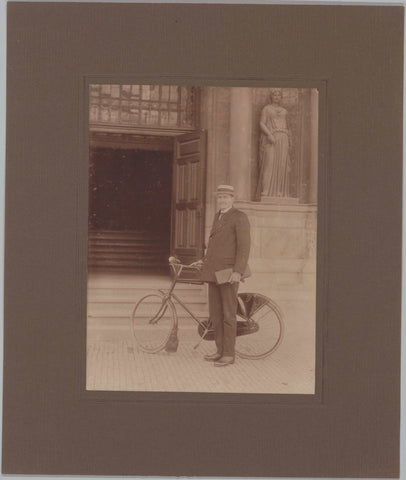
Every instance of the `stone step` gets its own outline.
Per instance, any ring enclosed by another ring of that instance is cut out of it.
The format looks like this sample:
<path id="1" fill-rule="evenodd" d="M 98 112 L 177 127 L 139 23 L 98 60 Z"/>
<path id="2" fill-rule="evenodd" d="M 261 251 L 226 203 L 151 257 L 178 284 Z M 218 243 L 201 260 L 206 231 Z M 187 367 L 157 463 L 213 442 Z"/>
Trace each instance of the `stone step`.
<path id="1" fill-rule="evenodd" d="M 130 318 L 137 302 L 133 302 L 131 303 L 92 303 L 88 304 L 87 311 L 88 320 L 92 317 L 105 318 L 105 317 L 112 318 Z M 208 318 L 208 312 L 203 305 L 185 305 L 191 310 L 193 314 L 199 318 Z M 179 318 L 181 318 L 190 316 L 179 306 L 176 306 Z M 156 311 L 157 305 L 151 305 L 151 313 Z"/>
<path id="2" fill-rule="evenodd" d="M 101 254 L 89 253 L 88 258 L 88 262 L 90 263 L 94 261 L 99 262 L 99 261 L 114 262 L 130 262 L 138 264 L 159 265 L 163 265 L 166 269 L 166 261 L 167 255 L 157 255 L 141 253 L 129 253 L 113 252 L 109 254 L 105 253 Z"/>
<path id="3" fill-rule="evenodd" d="M 136 301 L 146 295 L 151 294 L 157 294 L 157 289 L 145 288 L 121 289 L 111 288 L 95 289 L 88 289 L 87 296 L 88 302 L 97 303 L 97 302 L 108 303 L 122 302 L 127 303 Z M 174 294 L 178 296 L 183 301 L 190 303 L 201 303 L 207 301 L 206 293 L 204 289 L 198 288 L 194 290 L 190 289 L 175 289 Z M 166 293 L 169 289 L 162 289 Z"/>
<path id="4" fill-rule="evenodd" d="M 101 238 L 99 239 L 89 239 L 88 244 L 90 249 L 99 247 L 120 248 L 169 248 L 169 244 L 166 239 L 157 238 L 151 239 L 118 239 L 107 239 Z"/>
<path id="5" fill-rule="evenodd" d="M 111 244 L 95 244 L 90 246 L 89 247 L 89 254 L 102 254 L 104 253 L 111 254 L 111 252 L 116 252 L 121 254 L 126 253 L 130 254 L 139 252 L 145 254 L 164 255 L 168 255 L 169 247 L 158 245 L 152 245 L 148 244 L 144 245 L 124 245 L 120 246 L 116 245 L 112 246 Z"/>
<path id="6" fill-rule="evenodd" d="M 88 245 L 92 249 L 99 247 L 112 247 L 116 248 L 120 247 L 135 248 L 154 248 L 165 247 L 168 242 L 164 239 L 132 239 L 107 239 L 101 238 L 99 239 L 89 239 Z"/>
<path id="7" fill-rule="evenodd" d="M 120 291 L 116 292 L 108 292 L 101 290 L 95 290 L 88 292 L 88 303 L 101 303 L 105 304 L 112 303 L 136 303 L 140 299 L 147 295 L 154 295 L 154 297 L 150 297 L 149 301 L 153 301 L 156 297 L 155 303 L 159 303 L 158 301 L 157 292 L 145 289 L 144 289 L 133 292 Z M 203 293 L 197 292 L 194 294 L 189 293 L 185 294 L 176 291 L 175 295 L 184 303 L 188 305 L 203 304 L 207 304 L 207 298 Z"/>
<path id="8" fill-rule="evenodd" d="M 107 273 L 103 271 L 90 271 L 88 277 L 88 289 L 99 288 L 130 289 L 138 289 L 138 288 L 151 290 L 164 289 L 168 289 L 171 284 L 171 278 L 169 275 L 137 274 L 126 271 L 117 270 L 117 271 Z M 188 291 L 205 290 L 204 284 L 199 285 L 190 283 L 178 283 L 175 288 L 175 292 Z"/>
<path id="9" fill-rule="evenodd" d="M 164 237 L 153 233 L 142 231 L 131 232 L 113 231 L 104 231 L 100 232 L 90 232 L 88 243 L 88 267 L 98 267 L 132 269 L 145 269 L 154 270 L 165 268 L 169 254 L 169 247 L 168 243 Z"/>
<path id="10" fill-rule="evenodd" d="M 155 238 L 159 236 L 159 235 L 153 232 L 148 231 L 144 230 L 133 230 L 129 231 L 121 230 L 113 230 L 109 231 L 105 230 L 101 231 L 97 231 L 91 230 L 89 233 L 89 238 L 102 238 L 100 237 L 107 238 Z"/>
<path id="11" fill-rule="evenodd" d="M 156 254 L 153 252 L 149 253 L 139 252 L 131 252 L 133 253 L 115 251 L 111 251 L 108 253 L 101 253 L 89 252 L 88 257 L 89 261 L 96 260 L 116 261 L 149 262 L 159 262 L 160 264 L 164 263 L 165 267 L 166 265 L 167 254 Z"/>
<path id="12" fill-rule="evenodd" d="M 140 269 L 154 269 L 158 268 L 163 270 L 168 267 L 164 266 L 162 260 L 157 259 L 141 258 L 129 258 L 125 257 L 121 258 L 116 258 L 94 257 L 90 256 L 88 262 L 88 267 L 111 267 L 131 269 L 137 268 Z"/>

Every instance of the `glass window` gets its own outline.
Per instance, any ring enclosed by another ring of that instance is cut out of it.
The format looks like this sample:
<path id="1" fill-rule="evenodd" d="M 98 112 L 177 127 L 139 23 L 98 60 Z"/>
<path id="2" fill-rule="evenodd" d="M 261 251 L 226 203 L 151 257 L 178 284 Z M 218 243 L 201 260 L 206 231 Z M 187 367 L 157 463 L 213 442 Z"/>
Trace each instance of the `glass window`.
<path id="1" fill-rule="evenodd" d="M 197 114 L 194 100 L 196 96 L 196 87 L 153 85 L 120 85 L 94 84 L 89 86 L 90 103 L 89 107 L 90 123 L 96 125 L 104 124 L 144 126 L 162 128 L 170 128 L 195 129 Z"/>

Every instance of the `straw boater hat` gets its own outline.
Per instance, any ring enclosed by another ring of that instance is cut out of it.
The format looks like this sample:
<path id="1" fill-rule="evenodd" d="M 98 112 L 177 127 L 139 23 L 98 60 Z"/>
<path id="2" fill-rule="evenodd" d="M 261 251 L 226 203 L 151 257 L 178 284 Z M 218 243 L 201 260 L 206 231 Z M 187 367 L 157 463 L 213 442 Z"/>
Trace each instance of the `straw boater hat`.
<path id="1" fill-rule="evenodd" d="M 224 185 L 219 185 L 217 188 L 216 195 L 223 194 L 227 194 L 233 196 L 234 196 L 234 187 L 230 185 L 226 185 L 222 184 Z"/>

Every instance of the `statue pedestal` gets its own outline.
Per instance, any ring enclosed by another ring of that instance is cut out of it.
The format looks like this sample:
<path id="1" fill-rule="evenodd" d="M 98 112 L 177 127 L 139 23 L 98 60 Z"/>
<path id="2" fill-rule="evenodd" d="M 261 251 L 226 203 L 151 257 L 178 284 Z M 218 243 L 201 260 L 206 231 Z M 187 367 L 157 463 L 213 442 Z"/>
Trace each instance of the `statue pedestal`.
<path id="1" fill-rule="evenodd" d="M 274 204 L 281 205 L 297 205 L 299 204 L 299 200 L 298 198 L 290 197 L 283 197 L 269 196 L 261 195 L 261 203 L 271 204 L 276 205 Z"/>
<path id="2" fill-rule="evenodd" d="M 287 298 L 294 299 L 299 290 L 314 301 L 315 295 L 317 244 L 317 206 L 305 204 L 274 204 L 259 202 L 246 202 L 236 201 L 234 205 L 240 210 L 247 214 L 251 227 L 251 247 L 249 259 L 249 264 L 253 274 L 240 286 L 255 292 L 262 293 L 272 298 L 275 290 L 286 291 Z M 283 200 L 279 196 L 278 200 Z"/>

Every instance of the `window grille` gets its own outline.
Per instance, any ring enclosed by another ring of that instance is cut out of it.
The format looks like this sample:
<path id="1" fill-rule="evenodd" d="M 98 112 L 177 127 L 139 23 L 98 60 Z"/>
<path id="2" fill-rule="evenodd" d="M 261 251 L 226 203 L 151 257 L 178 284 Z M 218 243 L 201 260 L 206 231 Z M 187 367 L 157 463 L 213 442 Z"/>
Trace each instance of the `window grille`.
<path id="1" fill-rule="evenodd" d="M 184 86 L 142 85 L 93 84 L 89 86 L 90 108 L 90 124 L 97 125 L 112 125 L 141 126 L 151 128 L 194 130 L 197 126 L 197 88 Z"/>

